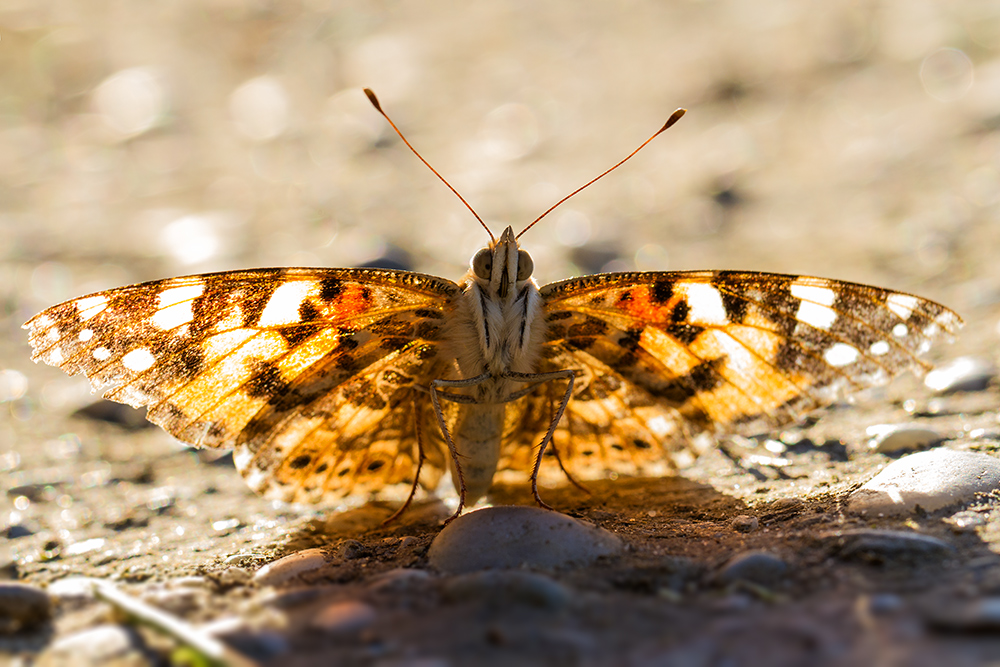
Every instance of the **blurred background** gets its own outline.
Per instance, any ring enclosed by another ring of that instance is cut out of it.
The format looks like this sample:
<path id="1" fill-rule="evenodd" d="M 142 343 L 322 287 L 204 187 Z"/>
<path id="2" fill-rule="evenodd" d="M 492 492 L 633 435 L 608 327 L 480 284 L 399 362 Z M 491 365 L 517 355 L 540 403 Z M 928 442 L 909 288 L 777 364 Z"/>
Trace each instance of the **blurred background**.
<path id="1" fill-rule="evenodd" d="M 524 237 L 540 283 L 598 270 L 750 269 L 819 275 L 879 284 L 937 299 L 955 308 L 970 321 L 959 350 L 992 351 L 998 334 L 1000 159 L 1000 10 L 998 2 L 723 0 L 519 3 L 214 0 L 140 1 L 5 0 L 0 6 L 0 396 L 11 408 L 0 422 L 0 457 L 13 446 L 18 424 L 40 410 L 62 410 L 91 401 L 85 381 L 31 365 L 21 322 L 48 305 L 95 290 L 182 274 L 259 266 L 403 266 L 457 280 L 487 236 L 465 209 L 397 139 L 360 90 L 370 86 L 414 145 L 465 196 L 497 233 L 510 223 L 517 231 L 555 201 L 617 161 L 657 129 L 676 107 L 688 107 L 689 115 L 622 169 L 564 205 Z"/>

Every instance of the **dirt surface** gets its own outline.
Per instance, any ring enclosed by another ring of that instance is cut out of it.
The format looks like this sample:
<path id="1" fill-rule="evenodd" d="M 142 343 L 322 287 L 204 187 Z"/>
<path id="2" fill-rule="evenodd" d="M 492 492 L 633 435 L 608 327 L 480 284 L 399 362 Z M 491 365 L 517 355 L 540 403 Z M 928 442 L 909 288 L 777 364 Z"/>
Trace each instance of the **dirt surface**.
<path id="1" fill-rule="evenodd" d="M 378 526 L 391 509 L 379 504 L 342 511 L 273 504 L 250 494 L 226 455 L 188 450 L 126 409 L 95 402 L 84 380 L 32 365 L 21 323 L 45 306 L 98 289 L 175 275 L 256 266 L 357 266 L 377 260 L 457 279 L 486 236 L 461 205 L 392 137 L 359 90 L 371 86 L 411 140 L 496 229 L 521 225 L 623 156 L 683 105 L 690 113 L 630 164 L 572 201 L 524 237 L 541 283 L 599 269 L 750 269 L 837 277 L 916 293 L 954 307 L 968 322 L 958 343 L 933 350 L 936 362 L 967 354 L 995 363 L 1000 311 L 1000 133 L 1000 10 L 988 3 L 720 2 L 547 3 L 527 9 L 495 3 L 339 3 L 220 0 L 70 4 L 34 0 L 0 6 L 0 483 L 5 575 L 42 586 L 72 574 L 105 579 L 140 597 L 184 576 L 203 576 L 201 593 L 171 611 L 196 624 L 242 618 L 231 644 L 262 664 L 416 664 L 909 665 L 973 665 L 1000 660 L 999 619 L 970 607 L 1000 594 L 1000 514 L 991 498 L 896 518 L 852 516 L 843 510 L 847 495 L 896 457 L 870 450 L 865 428 L 879 423 L 919 423 L 939 433 L 945 447 L 993 454 L 1000 446 L 997 385 L 938 397 L 912 376 L 779 433 L 726 441 L 677 479 L 620 479 L 544 492 L 553 507 L 621 535 L 629 550 L 590 566 L 543 573 L 569 594 L 559 602 L 449 596 L 445 575 L 398 585 L 379 585 L 378 575 L 402 568 L 427 570 L 426 550 L 455 499 L 426 500 L 390 527 Z M 28 665 L 53 638 L 114 618 L 102 604 L 61 605 L 52 626 L 36 635 L 0 639 Z M 249 582 L 249 574 L 283 555 L 314 546 L 329 552 L 329 565 L 272 589 Z M 899 529 L 942 538 L 952 550 L 849 548 L 844 530 Z M 320 609 L 351 599 L 374 607 L 378 617 L 361 631 L 329 632 L 310 625 Z M 732 556 L 759 549 L 778 556 L 788 569 L 767 581 L 727 581 L 722 574 Z M 494 503 L 530 503 L 524 489 L 498 489 Z M 944 520 L 967 509 L 983 518 L 971 531 Z M 144 630 L 153 657 L 169 654 L 170 641 Z"/>

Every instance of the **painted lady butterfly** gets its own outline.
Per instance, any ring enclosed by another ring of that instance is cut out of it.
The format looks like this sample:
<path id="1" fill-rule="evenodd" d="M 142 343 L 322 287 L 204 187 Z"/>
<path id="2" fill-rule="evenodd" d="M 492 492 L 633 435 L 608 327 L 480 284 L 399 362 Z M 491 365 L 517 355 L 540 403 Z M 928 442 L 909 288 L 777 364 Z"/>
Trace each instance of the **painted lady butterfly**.
<path id="1" fill-rule="evenodd" d="M 950 309 L 919 297 L 870 286 L 810 277 L 731 271 L 616 273 L 573 278 L 539 288 L 532 277 L 532 260 L 509 227 L 476 254 L 460 283 L 413 272 L 371 269 L 259 269 L 182 277 L 108 290 L 55 305 L 26 322 L 35 359 L 85 376 L 111 400 L 148 408 L 148 419 L 184 442 L 201 447 L 235 447 L 234 462 L 254 492 L 296 502 L 338 501 L 393 490 L 409 502 L 418 484 L 433 490 L 449 467 L 463 504 L 483 497 L 495 480 L 530 477 L 537 501 L 537 480 L 592 479 L 613 474 L 664 475 L 694 460 L 707 439 L 694 437 L 723 429 L 757 433 L 795 419 L 849 391 L 884 383 L 903 370 L 925 371 L 929 366 L 918 359 L 936 338 L 951 336 L 963 322 Z"/>

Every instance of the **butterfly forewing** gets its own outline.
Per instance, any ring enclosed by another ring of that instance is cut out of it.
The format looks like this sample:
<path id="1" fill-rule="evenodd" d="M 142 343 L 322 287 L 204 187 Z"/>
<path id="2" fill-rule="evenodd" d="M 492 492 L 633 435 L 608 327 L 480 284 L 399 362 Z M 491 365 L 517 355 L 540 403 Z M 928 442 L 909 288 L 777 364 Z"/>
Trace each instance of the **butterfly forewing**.
<path id="1" fill-rule="evenodd" d="M 408 272 L 354 269 L 265 269 L 183 277 L 100 292 L 49 308 L 26 323 L 35 357 L 73 374 L 82 373 L 110 399 L 148 408 L 149 419 L 183 441 L 200 446 L 240 446 L 240 469 L 260 490 L 284 497 L 342 497 L 355 486 L 370 491 L 413 475 L 416 455 L 414 429 L 418 419 L 427 419 L 427 410 L 413 410 L 412 385 L 432 380 L 441 326 L 458 287 L 450 281 Z M 322 442 L 339 447 L 326 459 L 305 465 L 304 457 Z M 428 482 L 443 465 L 433 451 L 436 441 L 433 429 L 424 427 L 431 458 Z M 391 428 L 372 437 L 380 418 L 389 416 Z M 294 476 L 303 487 L 291 494 L 289 482 Z M 274 475 L 274 488 L 263 482 Z M 318 478 L 302 482 L 310 473 Z"/>

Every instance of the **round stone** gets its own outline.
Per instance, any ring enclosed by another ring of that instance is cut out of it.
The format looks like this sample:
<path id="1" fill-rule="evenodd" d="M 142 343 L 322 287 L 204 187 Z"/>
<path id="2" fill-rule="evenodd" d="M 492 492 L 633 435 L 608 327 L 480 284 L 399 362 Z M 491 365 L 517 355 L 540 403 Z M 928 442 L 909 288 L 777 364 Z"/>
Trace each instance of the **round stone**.
<path id="1" fill-rule="evenodd" d="M 540 608 L 559 609 L 568 605 L 572 598 L 570 590 L 550 577 L 537 573 L 512 570 L 492 570 L 467 573 L 453 577 L 443 584 L 442 591 L 445 597 L 452 601 L 485 600 L 492 604 L 521 603 Z"/>
<path id="2" fill-rule="evenodd" d="M 311 548 L 291 554 L 260 568 L 252 578 L 260 586 L 272 586 L 279 585 L 310 571 L 318 569 L 326 565 L 327 561 L 324 551 L 318 548 Z"/>
<path id="3" fill-rule="evenodd" d="M 310 622 L 311 626 L 327 632 L 339 634 L 348 634 L 355 633 L 368 626 L 376 620 L 377 612 L 372 606 L 360 601 L 350 600 L 345 601 L 341 600 L 330 604 L 320 609 Z"/>
<path id="4" fill-rule="evenodd" d="M 981 391 L 985 389 L 996 375 L 996 369 L 991 361 L 977 357 L 963 356 L 937 367 L 925 376 L 925 386 L 939 393 L 952 393 L 966 391 Z"/>
<path id="5" fill-rule="evenodd" d="M 760 550 L 755 550 L 738 554 L 725 564 L 718 574 L 717 580 L 725 584 L 741 581 L 765 585 L 769 585 L 778 581 L 788 570 L 788 564 L 779 557 L 769 552 Z"/>
<path id="6" fill-rule="evenodd" d="M 116 664 L 139 664 L 138 645 L 135 631 L 125 626 L 108 624 L 97 626 L 58 638 L 39 659 L 39 664 L 65 665 L 70 664 L 82 666 Z"/>
<path id="7" fill-rule="evenodd" d="M 749 533 L 755 531 L 759 526 L 759 521 L 757 517 L 746 515 L 739 515 L 734 517 L 731 523 L 731 527 L 737 532 L 744 533 Z"/>
<path id="8" fill-rule="evenodd" d="M 952 505 L 970 502 L 978 495 L 992 491 L 1000 486 L 1000 460 L 986 454 L 939 448 L 913 454 L 893 462 L 877 475 L 850 495 L 847 508 L 854 513 L 874 515 L 911 513 L 919 507 L 926 511 L 932 511 Z"/>
<path id="9" fill-rule="evenodd" d="M 622 548 L 622 541 L 612 533 L 556 512 L 535 507 L 515 506 L 499 506 L 471 512 L 459 517 L 441 531 L 431 544 L 428 555 L 431 566 L 443 572 L 460 573 L 486 569 L 518 568 L 523 566 L 547 569 L 592 563 L 599 557 L 617 554 Z"/>
<path id="10" fill-rule="evenodd" d="M 0 634 L 12 634 L 24 631 L 31 631 L 51 619 L 52 609 L 50 598 L 45 591 L 30 585 L 17 583 L 2 583 L 0 587 Z"/>
<path id="11" fill-rule="evenodd" d="M 954 553 L 954 547 L 943 540 L 927 535 L 907 531 L 872 529 L 858 529 L 828 533 L 823 537 L 831 544 L 839 557 L 846 560 L 858 560 L 881 563 L 886 562 L 916 562 L 942 558 Z"/>
<path id="12" fill-rule="evenodd" d="M 880 453 L 891 453 L 908 450 L 923 449 L 939 443 L 945 438 L 936 431 L 921 426 L 906 424 L 880 424 L 867 428 L 867 434 L 872 437 L 867 446 Z"/>

